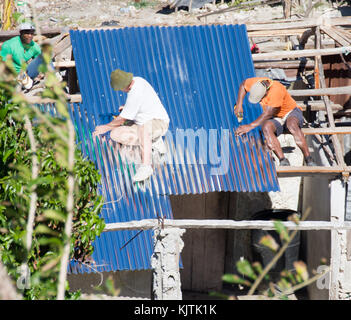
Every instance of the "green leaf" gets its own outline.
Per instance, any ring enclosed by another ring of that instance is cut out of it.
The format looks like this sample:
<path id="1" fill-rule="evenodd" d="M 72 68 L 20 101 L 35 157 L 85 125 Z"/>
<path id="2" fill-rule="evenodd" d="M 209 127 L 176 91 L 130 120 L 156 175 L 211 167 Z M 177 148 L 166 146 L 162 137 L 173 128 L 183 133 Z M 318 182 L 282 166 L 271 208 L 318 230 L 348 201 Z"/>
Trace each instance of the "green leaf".
<path id="1" fill-rule="evenodd" d="M 55 236 L 59 236 L 59 233 L 55 231 L 54 231 L 45 225 L 41 224 L 39 225 L 35 228 L 35 232 L 38 234 L 49 234 Z"/>
<path id="2" fill-rule="evenodd" d="M 279 248 L 279 246 L 275 240 L 271 235 L 267 234 L 260 239 L 259 244 L 261 244 L 267 247 L 273 251 L 276 252 Z"/>
<path id="3" fill-rule="evenodd" d="M 251 282 L 242 278 L 237 275 L 231 274 L 225 274 L 222 276 L 222 280 L 225 282 L 235 284 L 239 284 L 244 285 L 249 287 L 251 286 Z"/>
<path id="4" fill-rule="evenodd" d="M 289 235 L 287 228 L 285 227 L 281 221 L 274 221 L 274 225 L 275 229 L 278 233 L 281 239 L 281 240 L 285 241 L 289 241 L 290 238 Z"/>
<path id="5" fill-rule="evenodd" d="M 63 222 L 67 221 L 66 220 L 66 216 L 61 212 L 56 210 L 50 209 L 46 210 L 43 213 L 46 218 Z"/>
<path id="6" fill-rule="evenodd" d="M 238 261 L 236 265 L 239 272 L 244 275 L 254 280 L 257 278 L 257 277 L 253 269 L 248 261 L 244 259 L 245 260 L 242 260 Z"/>
<path id="7" fill-rule="evenodd" d="M 13 154 L 15 151 L 14 149 L 9 149 L 11 150 L 7 150 L 3 156 L 2 162 L 3 161 L 5 163 L 9 156 Z"/>
<path id="8" fill-rule="evenodd" d="M 8 107 L 6 106 L 5 108 L 1 109 L 0 110 L 0 122 L 3 122 L 5 117 L 6 117 L 8 111 Z"/>
<path id="9" fill-rule="evenodd" d="M 302 278 L 303 282 L 304 281 L 308 280 L 309 276 L 307 269 L 307 268 L 306 264 L 302 261 L 295 261 L 293 264 L 297 274 L 298 275 Z"/>

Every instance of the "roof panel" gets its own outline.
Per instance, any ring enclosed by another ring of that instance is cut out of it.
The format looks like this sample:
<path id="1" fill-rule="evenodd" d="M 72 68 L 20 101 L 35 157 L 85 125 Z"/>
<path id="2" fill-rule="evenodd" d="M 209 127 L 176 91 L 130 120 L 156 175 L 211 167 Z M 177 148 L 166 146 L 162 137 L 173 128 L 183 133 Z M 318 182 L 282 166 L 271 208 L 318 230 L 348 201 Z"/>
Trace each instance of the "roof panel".
<path id="1" fill-rule="evenodd" d="M 244 137 L 235 137 L 234 130 L 239 126 L 233 111 L 240 83 L 246 78 L 255 75 L 245 25 L 209 25 L 171 27 L 157 26 L 102 30 L 90 30 L 70 31 L 78 78 L 83 102 L 70 106 L 83 153 L 95 163 L 102 176 L 101 194 L 106 198 L 103 215 L 107 223 L 161 217 L 173 218 L 168 195 L 175 195 L 221 191 L 279 191 L 275 167 L 269 152 L 263 142 L 261 130 L 257 128 Z M 143 185 L 133 184 L 131 180 L 136 168 L 136 161 L 127 160 L 126 151 L 103 135 L 93 140 L 91 134 L 96 125 L 109 122 L 118 111 L 119 106 L 125 103 L 126 93 L 113 91 L 109 83 L 110 72 L 118 68 L 131 72 L 148 80 L 155 89 L 169 114 L 171 121 L 165 140 L 169 150 L 166 158 L 153 164 L 155 171 L 149 183 Z M 150 268 L 150 259 L 152 252 L 151 232 L 142 232 L 122 249 L 123 245 L 136 235 L 137 231 L 106 233 L 95 242 L 96 250 L 93 257 L 98 264 L 107 264 L 110 270 Z M 245 99 L 243 124 L 249 123 L 258 117 L 262 111 L 260 104 L 252 105 Z M 86 272 L 85 268 L 72 265 L 72 271 Z"/>

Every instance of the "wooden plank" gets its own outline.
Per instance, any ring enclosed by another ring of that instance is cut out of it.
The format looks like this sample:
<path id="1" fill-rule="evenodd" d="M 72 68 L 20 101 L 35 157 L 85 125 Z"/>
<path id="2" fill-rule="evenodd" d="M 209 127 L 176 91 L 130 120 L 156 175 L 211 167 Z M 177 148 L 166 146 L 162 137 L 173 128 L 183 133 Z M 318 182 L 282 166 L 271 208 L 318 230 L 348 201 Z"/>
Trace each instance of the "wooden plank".
<path id="1" fill-rule="evenodd" d="M 25 97 L 28 103 L 33 104 L 40 104 L 53 103 L 56 101 L 53 99 L 47 98 L 43 98 L 39 96 L 27 96 L 29 97 Z M 67 99 L 67 101 L 74 103 L 82 102 L 82 99 L 81 94 L 75 94 L 71 95 L 66 95 Z"/>
<path id="2" fill-rule="evenodd" d="M 289 36 L 294 35 L 299 36 L 303 36 L 301 35 L 309 29 L 303 28 L 299 28 L 301 29 L 287 29 L 279 30 L 281 29 L 274 30 L 276 29 L 266 30 L 247 31 L 248 37 L 272 37 Z"/>
<path id="3" fill-rule="evenodd" d="M 76 66 L 75 61 L 58 61 L 53 63 L 55 68 L 74 68 Z"/>
<path id="4" fill-rule="evenodd" d="M 350 46 L 350 41 L 347 41 L 342 37 L 338 34 L 337 33 L 334 29 L 334 28 L 324 26 L 320 26 L 321 30 L 322 31 L 338 43 L 339 45 L 344 46 Z"/>
<path id="5" fill-rule="evenodd" d="M 341 173 L 345 171 L 351 171 L 350 169 L 346 169 L 340 166 L 329 167 L 321 166 L 303 166 L 299 167 L 291 166 L 276 166 L 276 169 L 277 173 L 290 173 L 294 174 L 301 173 L 309 173 L 328 174 Z"/>
<path id="6" fill-rule="evenodd" d="M 315 63 L 311 60 L 309 60 L 305 63 L 301 61 L 297 60 L 293 60 L 295 61 L 272 61 L 258 62 L 254 62 L 254 65 L 255 69 L 277 68 L 284 69 L 297 69 L 300 67 L 302 67 L 306 69 L 312 69 Z"/>
<path id="7" fill-rule="evenodd" d="M 336 127 L 332 128 L 302 128 L 302 132 L 306 135 L 312 135 L 316 134 L 323 135 L 344 134 L 351 134 L 351 127 Z"/>
<path id="8" fill-rule="evenodd" d="M 298 101 L 297 103 L 302 109 L 304 111 L 308 110 L 308 109 L 312 111 L 325 111 L 325 106 L 324 102 L 320 101 L 309 101 L 305 102 L 301 101 Z M 339 104 L 331 104 L 332 110 L 335 112 L 342 110 L 343 110 L 343 106 L 342 106 Z"/>
<path id="9" fill-rule="evenodd" d="M 268 30 L 275 30 L 279 29 L 281 30 L 286 29 L 311 28 L 325 24 L 322 19 L 314 18 L 307 18 L 309 19 L 299 21 L 271 23 L 262 23 L 246 24 L 247 31 Z M 348 16 L 344 18 L 325 18 L 326 25 L 351 25 L 351 20 Z"/>
<path id="10" fill-rule="evenodd" d="M 253 61 L 273 60 L 276 59 L 290 58 L 309 57 L 321 55 L 332 55 L 339 54 L 344 52 L 351 51 L 351 46 L 347 46 L 345 47 L 332 48 L 322 49 L 316 49 L 298 50 L 284 51 L 280 51 L 268 53 L 260 53 L 252 54 Z"/>
<path id="11" fill-rule="evenodd" d="M 53 57 L 55 57 L 57 56 L 67 49 L 71 46 L 71 42 L 70 37 L 69 35 L 65 36 L 63 34 L 63 39 L 55 44 L 54 46 L 53 44 Z"/>
<path id="12" fill-rule="evenodd" d="M 276 166 L 277 175 L 281 178 L 286 177 L 291 177 L 306 176 L 315 177 L 328 176 L 331 178 L 336 178 L 342 176 L 348 176 L 351 171 L 351 167 L 334 166 L 330 167 L 316 166 L 311 167 L 309 166 L 296 167 L 290 166 Z"/>
<path id="13" fill-rule="evenodd" d="M 346 86 L 342 87 L 323 88 L 319 89 L 310 89 L 292 90 L 288 90 L 289 93 L 293 96 L 318 96 L 333 95 L 337 95 L 350 94 L 351 90 L 351 86 Z"/>
<path id="14" fill-rule="evenodd" d="M 164 219 L 164 227 L 172 227 L 190 229 L 251 229 L 274 230 L 274 222 L 265 220 L 218 220 L 214 219 L 206 220 L 180 219 Z M 347 221 L 343 221 L 342 223 L 325 221 L 301 221 L 297 226 L 294 222 L 288 221 L 282 221 L 282 223 L 287 229 L 292 230 L 351 230 L 351 222 Z M 109 232 L 121 230 L 148 230 L 157 227 L 159 223 L 157 219 L 145 219 L 141 220 L 138 220 L 126 222 L 111 223 L 107 223 L 103 232 Z"/>

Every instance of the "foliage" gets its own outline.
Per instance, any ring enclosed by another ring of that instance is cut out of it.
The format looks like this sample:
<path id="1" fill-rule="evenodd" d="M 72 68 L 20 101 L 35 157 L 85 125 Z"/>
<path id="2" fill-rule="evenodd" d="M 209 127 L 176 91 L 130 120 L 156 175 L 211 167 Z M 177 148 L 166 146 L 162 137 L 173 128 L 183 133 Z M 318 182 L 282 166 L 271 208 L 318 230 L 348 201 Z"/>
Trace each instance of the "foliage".
<path id="1" fill-rule="evenodd" d="M 264 287 L 267 288 L 261 293 L 269 298 L 278 297 L 281 299 L 287 299 L 289 294 L 315 281 L 325 274 L 322 274 L 310 279 L 306 264 L 302 261 L 295 261 L 293 264 L 295 270 L 283 270 L 280 274 L 280 279 L 273 284 L 269 271 L 273 268 L 275 264 L 283 254 L 292 240 L 296 236 L 297 230 L 290 232 L 281 221 L 277 220 L 273 222 L 275 231 L 278 233 L 281 241 L 281 247 L 272 236 L 268 235 L 263 236 L 259 243 L 276 253 L 272 261 L 267 266 L 263 267 L 259 261 L 251 263 L 247 260 L 243 259 L 237 262 L 236 265 L 239 275 L 233 274 L 225 274 L 222 278 L 223 281 L 231 284 L 237 284 L 249 288 L 249 295 L 254 293 L 261 282 L 263 281 L 269 284 Z M 298 225 L 299 221 L 298 215 L 294 214 L 289 217 L 289 220 Z"/>
<path id="2" fill-rule="evenodd" d="M 68 190 L 67 185 L 68 172 L 67 167 L 68 148 L 67 143 L 67 121 L 70 121 L 62 88 L 66 84 L 59 83 L 54 74 L 44 64 L 41 71 L 46 74 L 46 89 L 42 95 L 57 100 L 55 105 L 61 117 L 53 117 L 26 103 L 25 98 L 15 92 L 16 82 L 10 67 L 12 62 L 0 62 L 0 229 L 0 257 L 14 280 L 20 278 L 19 269 L 21 264 L 26 263 L 30 272 L 30 287 L 22 292 L 25 299 L 51 299 L 56 297 L 58 273 L 65 239 L 64 229 L 67 215 L 66 203 Z M 75 178 L 73 227 L 71 240 L 71 258 L 84 262 L 93 252 L 92 243 L 96 236 L 100 235 L 105 226 L 104 222 L 99 216 L 103 199 L 96 192 L 100 177 L 92 162 L 84 159 L 80 151 L 76 149 L 73 174 Z M 31 198 L 33 191 L 37 194 L 33 237 L 31 249 L 28 254 L 25 245 L 26 227 Z M 25 116 L 29 117 L 33 125 L 33 131 L 37 145 L 36 155 L 39 163 L 39 174 L 37 179 L 32 180 L 32 156 L 31 147 L 24 121 Z M 80 293 L 67 293 L 66 298 L 76 299 Z M 44 50 L 44 58 L 49 61 L 48 56 Z"/>

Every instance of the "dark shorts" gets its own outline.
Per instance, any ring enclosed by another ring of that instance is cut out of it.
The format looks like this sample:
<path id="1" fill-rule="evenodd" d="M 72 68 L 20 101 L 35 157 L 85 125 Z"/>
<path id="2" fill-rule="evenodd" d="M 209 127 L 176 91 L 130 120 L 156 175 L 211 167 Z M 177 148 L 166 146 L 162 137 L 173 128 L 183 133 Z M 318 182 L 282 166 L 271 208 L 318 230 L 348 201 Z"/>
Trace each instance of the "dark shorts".
<path id="1" fill-rule="evenodd" d="M 286 119 L 283 125 L 278 121 L 276 119 L 272 119 L 268 120 L 270 121 L 275 125 L 276 131 L 276 136 L 278 136 L 284 132 L 284 130 L 287 130 L 286 123 L 289 118 L 294 117 L 298 119 L 299 127 L 302 128 L 304 120 L 302 110 L 297 107 L 293 109 Z"/>

